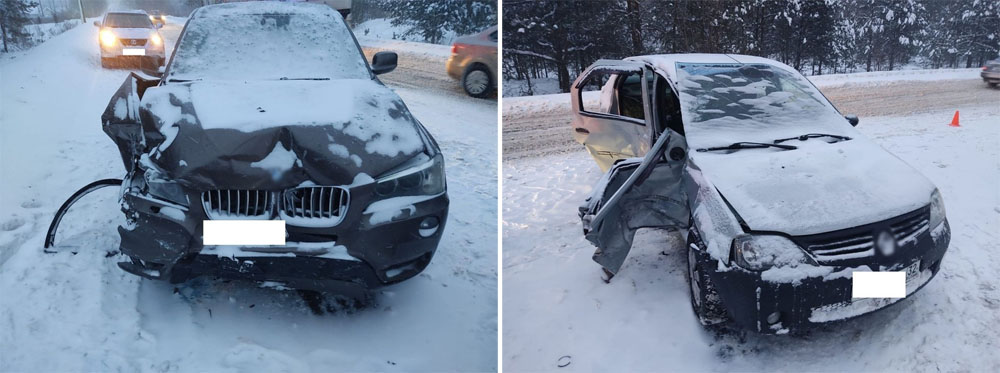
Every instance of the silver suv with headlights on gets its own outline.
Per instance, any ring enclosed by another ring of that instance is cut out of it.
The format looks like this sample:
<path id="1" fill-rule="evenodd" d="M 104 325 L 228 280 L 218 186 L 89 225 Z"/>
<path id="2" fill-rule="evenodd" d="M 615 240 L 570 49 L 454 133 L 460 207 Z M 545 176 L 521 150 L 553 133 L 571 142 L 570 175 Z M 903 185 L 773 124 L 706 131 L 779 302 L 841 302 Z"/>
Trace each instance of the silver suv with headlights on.
<path id="1" fill-rule="evenodd" d="M 106 13 L 102 21 L 94 21 L 94 25 L 100 29 L 98 39 L 102 67 L 111 67 L 116 60 L 135 59 L 148 62 L 155 66 L 161 66 L 165 60 L 164 41 L 158 30 L 163 24 L 154 24 L 149 15 L 143 11 L 117 11 Z"/>

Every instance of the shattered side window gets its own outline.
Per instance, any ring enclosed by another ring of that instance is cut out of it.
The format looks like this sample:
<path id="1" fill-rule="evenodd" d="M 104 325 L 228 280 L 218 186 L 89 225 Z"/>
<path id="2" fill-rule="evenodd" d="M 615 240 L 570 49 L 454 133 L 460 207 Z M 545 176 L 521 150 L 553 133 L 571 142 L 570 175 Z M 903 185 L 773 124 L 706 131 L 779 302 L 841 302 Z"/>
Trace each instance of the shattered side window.
<path id="1" fill-rule="evenodd" d="M 189 23 L 176 49 L 174 58 L 169 68 L 168 80 L 267 80 L 290 79 L 366 79 L 370 77 L 364 58 L 344 22 L 331 13 L 313 12 L 291 13 L 267 12 L 259 14 L 210 14 L 194 18 Z"/>
<path id="2" fill-rule="evenodd" d="M 826 130 L 843 127 L 846 122 L 823 96 L 801 75 L 772 65 L 764 64 L 677 63 L 677 71 L 679 82 L 680 98 L 685 126 L 688 132 L 693 132 L 693 139 L 689 135 L 689 146 L 716 146 L 727 141 L 771 141 L 775 133 L 784 132 L 797 133 L 810 130 Z"/>

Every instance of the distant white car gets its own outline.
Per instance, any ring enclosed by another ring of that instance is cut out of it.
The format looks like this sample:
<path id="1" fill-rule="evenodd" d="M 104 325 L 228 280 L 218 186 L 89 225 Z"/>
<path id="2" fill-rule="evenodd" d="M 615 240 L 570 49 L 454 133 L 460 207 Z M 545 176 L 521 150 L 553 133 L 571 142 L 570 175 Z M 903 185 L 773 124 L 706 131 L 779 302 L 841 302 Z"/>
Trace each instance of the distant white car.
<path id="1" fill-rule="evenodd" d="M 120 59 L 125 58 L 151 61 L 156 66 L 162 66 L 165 59 L 164 42 L 158 30 L 162 25 L 155 25 L 151 20 L 150 15 L 143 11 L 117 11 L 106 13 L 102 21 L 95 21 L 94 25 L 100 28 L 98 42 L 101 55 L 101 61 L 102 67 L 109 67 L 113 59 Z"/>

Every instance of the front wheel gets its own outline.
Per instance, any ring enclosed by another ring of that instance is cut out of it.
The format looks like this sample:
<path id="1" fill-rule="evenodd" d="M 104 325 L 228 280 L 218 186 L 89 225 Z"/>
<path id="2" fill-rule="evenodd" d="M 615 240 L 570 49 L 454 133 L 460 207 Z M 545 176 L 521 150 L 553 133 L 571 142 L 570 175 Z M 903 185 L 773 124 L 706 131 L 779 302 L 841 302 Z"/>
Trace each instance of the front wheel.
<path id="1" fill-rule="evenodd" d="M 462 85 L 466 93 L 470 96 L 477 98 L 484 98 L 488 96 L 490 88 L 492 85 L 490 74 L 486 67 L 481 65 L 476 65 L 467 69 L 463 75 L 462 80 Z"/>
<path id="2" fill-rule="evenodd" d="M 687 242 L 687 259 L 688 275 L 691 303 L 693 310 L 701 324 L 706 326 L 719 324 L 727 321 L 727 315 L 722 305 L 717 292 L 710 278 L 704 270 L 698 260 L 699 252 L 693 247 L 697 246 L 698 238 L 694 233 L 689 231 Z"/>

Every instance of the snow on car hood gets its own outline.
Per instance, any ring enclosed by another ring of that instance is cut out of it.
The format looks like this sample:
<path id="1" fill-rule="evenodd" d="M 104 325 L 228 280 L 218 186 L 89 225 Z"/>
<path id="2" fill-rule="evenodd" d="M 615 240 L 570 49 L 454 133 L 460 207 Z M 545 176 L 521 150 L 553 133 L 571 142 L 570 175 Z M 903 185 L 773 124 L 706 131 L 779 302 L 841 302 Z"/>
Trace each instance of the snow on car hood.
<path id="1" fill-rule="evenodd" d="M 156 32 L 154 29 L 144 28 L 109 28 L 118 38 L 131 39 L 147 39 Z"/>
<path id="2" fill-rule="evenodd" d="M 934 187 L 932 183 L 911 167 L 876 144 L 863 137 L 831 144 L 821 139 L 788 142 L 800 148 L 795 150 L 759 149 L 745 149 L 730 154 L 714 153 L 692 153 L 691 159 L 752 230 L 783 232 L 792 235 L 806 235 L 833 231 L 879 221 L 909 212 L 928 204 Z"/>
<path id="3" fill-rule="evenodd" d="M 140 111 L 150 161 L 170 177 L 192 188 L 207 189 L 255 189 L 282 188 L 308 181 L 326 185 L 344 185 L 352 183 L 360 173 L 377 176 L 410 159 L 425 148 L 425 141 L 419 124 L 396 94 L 376 81 L 352 79 L 313 81 L 197 82 L 165 85 L 148 89 L 141 100 Z"/>

